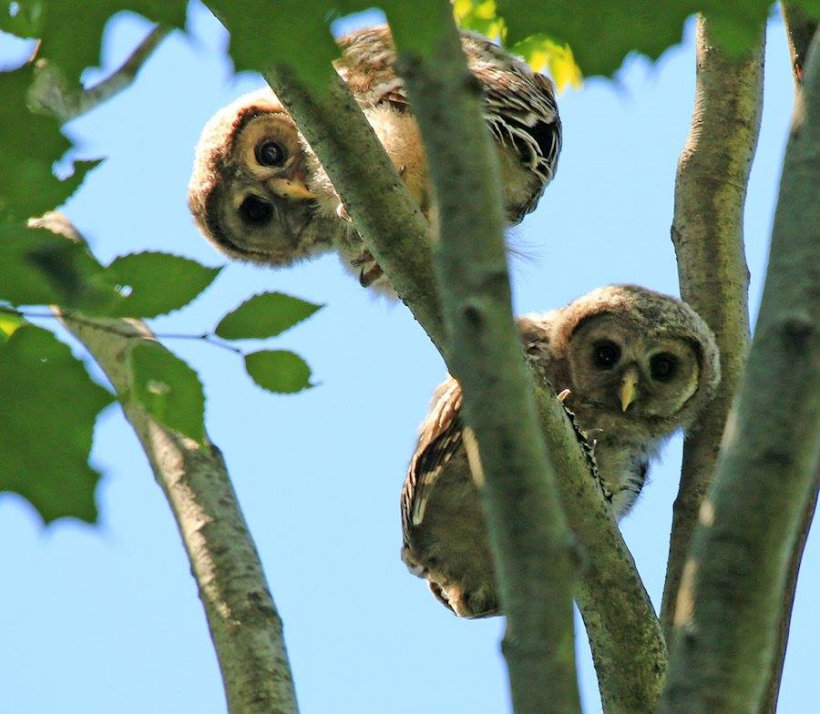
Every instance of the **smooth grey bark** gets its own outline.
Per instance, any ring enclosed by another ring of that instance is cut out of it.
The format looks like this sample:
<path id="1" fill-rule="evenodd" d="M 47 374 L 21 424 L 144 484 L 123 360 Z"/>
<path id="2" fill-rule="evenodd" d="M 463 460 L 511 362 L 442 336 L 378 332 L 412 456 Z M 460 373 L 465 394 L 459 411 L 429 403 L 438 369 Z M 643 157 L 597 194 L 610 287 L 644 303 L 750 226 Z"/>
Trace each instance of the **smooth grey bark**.
<path id="1" fill-rule="evenodd" d="M 659 710 L 665 714 L 714 714 L 758 711 L 765 696 L 772 661 L 775 657 L 782 599 L 794 547 L 807 506 L 817 493 L 817 466 L 820 459 L 820 302 L 817 291 L 820 280 L 820 242 L 816 239 L 820 213 L 816 199 L 820 172 L 820 54 L 816 37 L 807 60 L 802 94 L 797 94 L 775 217 L 769 263 L 760 313 L 736 407 L 732 410 L 714 483 L 702 507 L 675 612 L 676 635 L 670 662 L 670 679 Z"/>
<path id="2" fill-rule="evenodd" d="M 789 637 L 789 632 L 801 561 L 817 505 L 817 492 L 804 510 L 797 538 L 792 551 L 782 603 L 775 657 L 772 663 L 765 694 L 757 714 L 775 714 L 776 711 Z M 796 93 L 802 92 L 802 84 L 804 64 L 813 37 L 817 30 L 818 23 L 801 10 L 790 5 L 782 4 L 782 8 L 791 58 Z M 820 479 L 820 471 L 816 477 Z"/>
<path id="3" fill-rule="evenodd" d="M 660 618 L 668 641 L 671 634 L 677 593 L 699 510 L 713 475 L 726 420 L 742 374 L 749 342 L 748 278 L 743 239 L 743 214 L 748 178 L 757 141 L 762 105 L 762 30 L 760 45 L 743 58 L 729 58 L 711 42 L 709 18 L 698 17 L 696 61 L 697 69 L 694 107 L 689 135 L 679 161 L 676 180 L 674 215 L 671 231 L 677 259 L 681 295 L 707 322 L 714 332 L 721 355 L 721 383 L 714 398 L 685 439 L 681 482 L 674 506 L 669 555 Z"/>
<path id="4" fill-rule="evenodd" d="M 575 664 L 572 608 L 573 548 L 559 499 L 555 469 L 547 454 L 537 419 L 533 378 L 526 366 L 512 315 L 510 287 L 505 254 L 498 161 L 481 111 L 481 95 L 467 66 L 449 1 L 426 3 L 424 13 L 434 13 L 438 32 L 419 48 L 411 12 L 406 19 L 411 25 L 392 24 L 401 71 L 420 127 L 438 207 L 440 239 L 434 247 L 437 279 L 449 342 L 447 365 L 462 387 L 465 420 L 470 436 L 465 443 L 481 497 L 506 627 L 502 648 L 507 664 L 515 714 L 568 714 L 581 711 Z M 555 398 L 548 401 L 556 413 L 561 409 Z"/>
<path id="5" fill-rule="evenodd" d="M 790 556 L 785 585 L 780 607 L 780 616 L 777 628 L 777 642 L 775 646 L 775 652 L 765 690 L 758 709 L 758 714 L 776 714 L 779 695 L 789 638 L 790 627 L 801 562 L 812 523 L 815 515 L 818 497 L 817 487 L 805 507 Z M 816 476 L 816 486 L 820 484 L 820 470 Z"/>
<path id="6" fill-rule="evenodd" d="M 136 400 L 130 399 L 128 352 L 141 341 L 154 339 L 144 323 L 134 320 L 94 319 L 62 313 L 60 317 L 63 324 L 83 345 L 103 370 L 117 392 L 126 418 L 138 436 L 155 476 L 167 499 L 180 532 L 203 605 L 222 674 L 230 714 L 297 714 L 295 693 L 284 641 L 282 623 L 267 585 L 261 562 L 243 516 L 220 452 L 211 442 L 200 444 L 166 428 L 151 417 Z"/>
<path id="7" fill-rule="evenodd" d="M 551 408 L 551 394 L 541 391 L 538 395 L 539 416 L 548 451 L 559 476 L 557 482 L 566 516 L 573 533 L 582 545 L 580 577 L 576 585 L 575 597 L 584 622 L 591 647 L 604 713 L 637 714 L 654 711 L 666 679 L 667 665 L 666 644 L 651 602 L 636 569 L 635 564 L 601 492 L 600 485 L 590 476 L 584 456 L 577 448 L 576 437 L 567 426 L 564 416 Z"/>

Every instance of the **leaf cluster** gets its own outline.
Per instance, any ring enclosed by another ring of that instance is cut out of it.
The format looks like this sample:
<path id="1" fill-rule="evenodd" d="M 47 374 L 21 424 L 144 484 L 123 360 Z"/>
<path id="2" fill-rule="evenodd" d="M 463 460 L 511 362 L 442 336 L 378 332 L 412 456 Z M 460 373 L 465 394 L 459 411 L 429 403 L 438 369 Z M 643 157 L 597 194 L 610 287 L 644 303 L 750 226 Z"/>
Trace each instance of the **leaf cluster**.
<path id="1" fill-rule="evenodd" d="M 92 379 L 84 365 L 56 335 L 56 322 L 50 318 L 37 327 L 29 319 L 61 317 L 122 334 L 132 334 L 120 320 L 158 317 L 185 307 L 213 282 L 221 271 L 183 257 L 154 251 L 119 256 L 107 266 L 100 263 L 70 223 L 58 213 L 48 213 L 66 202 L 100 161 L 75 162 L 65 177 L 54 170 L 74 147 L 56 117 L 44 112 L 34 93 L 84 92 L 80 77 L 85 68 L 97 64 L 104 26 L 115 13 L 131 10 L 170 27 L 183 27 L 186 2 L 90 2 L 78 22 L 76 3 L 59 0 L 8 3 L 0 14 L 0 31 L 38 39 L 35 56 L 20 67 L 0 72 L 0 157 L 0 290 L 0 364 L 2 368 L 0 435 L 8 446 L 0 457 L 0 491 L 15 491 L 31 502 L 46 522 L 68 515 L 91 522 L 97 517 L 93 493 L 101 473 L 88 462 L 94 425 L 99 412 L 114 400 L 135 400 L 162 424 L 201 443 L 205 440 L 203 387 L 195 371 L 149 335 L 135 341 L 128 355 L 131 383 L 129 393 L 115 395 Z M 277 393 L 293 393 L 312 386 L 310 369 L 301 357 L 287 350 L 258 350 L 247 354 L 224 341 L 265 339 L 279 334 L 313 314 L 320 307 L 277 292 L 255 296 L 223 317 L 207 334 L 178 336 L 201 339 L 242 354 L 247 372 L 259 387 Z M 38 311 L 37 306 L 49 306 L 53 312 Z"/>

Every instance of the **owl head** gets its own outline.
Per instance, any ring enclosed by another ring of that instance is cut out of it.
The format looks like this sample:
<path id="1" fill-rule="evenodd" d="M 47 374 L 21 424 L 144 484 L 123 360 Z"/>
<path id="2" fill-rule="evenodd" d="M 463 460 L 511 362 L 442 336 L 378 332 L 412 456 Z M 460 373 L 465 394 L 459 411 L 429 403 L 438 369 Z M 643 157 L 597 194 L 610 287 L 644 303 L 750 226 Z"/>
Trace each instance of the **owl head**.
<path id="1" fill-rule="evenodd" d="M 195 220 L 205 237 L 221 251 L 232 257 L 271 265 L 286 265 L 298 260 L 330 249 L 336 224 L 320 214 L 314 195 L 307 183 L 307 164 L 309 153 L 295 124 L 271 90 L 266 88 L 243 96 L 219 111 L 206 124 L 195 152 L 195 161 L 189 186 L 188 203 Z"/>
<path id="2" fill-rule="evenodd" d="M 540 317 L 530 316 L 530 333 L 549 334 L 548 345 L 532 337 L 528 350 L 535 359 L 548 359 L 551 363 L 548 376 L 554 387 L 572 389 L 574 407 L 596 415 L 596 422 L 624 425 L 630 421 L 647 428 L 652 435 L 659 436 L 680 427 L 686 428 L 712 396 L 720 380 L 719 352 L 712 332 L 703 320 L 685 302 L 635 285 L 613 285 L 594 290 L 563 308 Z"/>

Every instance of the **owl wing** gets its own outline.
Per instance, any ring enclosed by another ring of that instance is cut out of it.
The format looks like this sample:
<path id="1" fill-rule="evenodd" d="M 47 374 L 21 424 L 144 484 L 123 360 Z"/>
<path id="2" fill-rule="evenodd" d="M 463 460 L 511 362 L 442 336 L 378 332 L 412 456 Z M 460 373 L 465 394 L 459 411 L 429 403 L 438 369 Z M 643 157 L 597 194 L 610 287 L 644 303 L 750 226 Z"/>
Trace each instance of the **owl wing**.
<path id="1" fill-rule="evenodd" d="M 404 542 L 408 544 L 411 530 L 421 522 L 430 493 L 434 491 L 437 479 L 445 465 L 463 446 L 462 393 L 460 385 L 453 377 L 449 376 L 436 390 L 431 401 L 431 408 L 420 428 L 416 448 L 411 458 L 401 495 L 401 511 Z M 518 318 L 517 324 L 528 361 L 541 374 L 548 372 L 552 357 L 550 352 L 549 331 L 557 312 L 529 315 Z"/>
<path id="2" fill-rule="evenodd" d="M 437 388 L 432 400 L 430 411 L 421 426 L 417 445 L 410 462 L 401 495 L 401 511 L 404 542 L 408 544 L 410 531 L 422 521 L 428 498 L 444 465 L 463 447 L 463 423 L 461 415 L 462 393 L 460 386 L 454 378 L 449 378 Z M 536 371 L 542 374 L 548 373 L 552 358 L 549 338 L 550 328 L 559 313 L 555 312 L 523 316 L 516 320 L 527 359 Z"/>
<path id="3" fill-rule="evenodd" d="M 553 178 L 562 144 L 561 125 L 557 110 L 553 85 L 551 81 L 482 36 L 472 32 L 461 32 L 461 38 L 469 69 L 478 81 L 484 97 L 484 117 L 496 141 L 514 150 L 522 165 L 540 178 L 531 197 L 523 206 L 515 222 L 534 209 L 547 184 Z M 409 100 L 402 80 L 395 70 L 396 52 L 389 29 L 382 26 L 356 31 L 339 39 L 342 57 L 336 62 L 336 69 L 361 104 L 372 106 L 385 101 L 401 112 L 409 109 Z"/>
<path id="4" fill-rule="evenodd" d="M 360 104 L 371 107 L 386 101 L 400 111 L 409 109 L 409 101 L 401 78 L 394 69 L 396 54 L 391 34 L 387 26 L 380 26 L 360 30 L 344 36 L 337 41 L 343 54 L 335 63 L 336 71 L 346 83 Z"/>
<path id="5" fill-rule="evenodd" d="M 556 103 L 553 83 L 543 75 L 532 71 L 526 63 L 512 56 L 480 35 L 464 32 L 462 36 L 462 44 L 468 59 L 469 68 L 479 81 L 484 95 L 484 117 L 496 141 L 513 149 L 522 165 L 537 175 L 540 181 L 529 201 L 522 208 L 518 220 L 534 209 L 546 186 L 553 179 L 562 144 L 562 131 Z"/>
<path id="6" fill-rule="evenodd" d="M 405 545 L 409 544 L 411 530 L 421 523 L 429 494 L 434 490 L 436 481 L 444 466 L 462 447 L 462 430 L 463 426 L 461 416 L 462 394 L 460 386 L 453 377 L 449 377 L 435 392 L 429 414 L 421 426 L 417 445 L 409 465 L 401 496 L 401 512 L 403 537 Z"/>

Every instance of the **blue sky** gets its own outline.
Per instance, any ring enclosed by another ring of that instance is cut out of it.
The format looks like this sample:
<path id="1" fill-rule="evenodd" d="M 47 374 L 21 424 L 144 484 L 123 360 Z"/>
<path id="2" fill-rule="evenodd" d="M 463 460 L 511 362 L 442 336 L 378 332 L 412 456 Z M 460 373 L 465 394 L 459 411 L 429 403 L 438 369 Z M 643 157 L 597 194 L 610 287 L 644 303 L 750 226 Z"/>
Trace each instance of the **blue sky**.
<path id="1" fill-rule="evenodd" d="M 168 345 L 199 371 L 207 392 L 207 430 L 223 452 L 281 613 L 302 713 L 403 714 L 423 710 L 485 714 L 509 711 L 505 672 L 499 649 L 503 620 L 460 621 L 439 605 L 400 562 L 399 493 L 420 420 L 445 369 L 434 349 L 406 309 L 373 297 L 348 276 L 333 255 L 277 272 L 233 263 L 191 307 L 151 323 L 157 333 L 199 333 L 211 328 L 220 316 L 257 291 L 279 290 L 327 305 L 315 316 L 270 344 L 299 352 L 311 364 L 318 387 L 296 396 L 273 396 L 253 386 L 235 355 L 198 342 L 173 340 Z M 0 713 L 225 712 L 224 695 L 204 616 L 171 513 L 118 406 L 104 412 L 97 427 L 92 462 L 105 473 L 97 495 L 102 519 L 95 528 L 65 519 L 45 529 L 30 505 L 15 495 L 0 494 L 0 569 L 6 576 L 0 600 Z M 512 238 L 531 257 L 512 261 L 516 312 L 551 309 L 605 283 L 633 282 L 676 295 L 677 275 L 669 233 L 676 162 L 688 130 L 694 84 L 693 21 L 683 30 L 683 42 L 653 64 L 640 57 L 628 60 L 614 81 L 595 79 L 559 98 L 565 140 L 556 179 Z M 101 260 L 146 249 L 171 251 L 214 266 L 226 263 L 197 233 L 184 202 L 194 146 L 206 118 L 229 100 L 261 84 L 258 76 L 232 74 L 221 26 L 196 3 L 189 14 L 190 35 L 171 34 L 128 92 L 66 127 L 82 158 L 108 157 L 65 208 Z M 769 236 L 792 100 L 792 85 L 782 24 L 774 18 L 769 26 L 763 125 L 747 200 L 746 233 L 753 316 L 760 299 Z M 680 440 L 675 438 L 651 472 L 651 482 L 622 528 L 653 601 L 659 605 L 680 459 Z M 815 604 L 820 593 L 820 548 L 815 534 L 804 559 L 779 710 L 805 712 L 820 653 Z M 149 29 L 144 19 L 125 13 L 111 22 L 102 44 L 102 70 L 113 69 Z M 578 656 L 586 712 L 600 711 L 594 675 L 581 629 Z M 17 51 L 8 37 L 0 37 L 0 59 Z"/>

